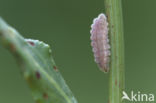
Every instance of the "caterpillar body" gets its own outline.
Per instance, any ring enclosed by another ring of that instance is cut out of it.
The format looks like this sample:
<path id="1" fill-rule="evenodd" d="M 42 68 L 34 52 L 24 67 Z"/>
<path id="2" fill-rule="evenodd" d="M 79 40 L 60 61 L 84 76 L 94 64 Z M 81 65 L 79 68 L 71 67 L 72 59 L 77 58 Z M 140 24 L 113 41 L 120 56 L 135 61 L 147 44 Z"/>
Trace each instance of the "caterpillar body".
<path id="1" fill-rule="evenodd" d="M 109 31 L 107 19 L 105 15 L 106 14 L 101 13 L 100 15 L 99 13 L 99 16 L 93 20 L 93 24 L 91 25 L 91 29 L 90 34 L 91 32 L 91 38 L 90 36 L 91 42 L 92 50 L 94 54 L 95 61 L 98 65 L 101 71 L 102 70 L 104 72 L 108 72 L 109 70 L 110 54 L 111 56 L 110 50 L 110 46 L 108 36 L 108 29 Z"/>

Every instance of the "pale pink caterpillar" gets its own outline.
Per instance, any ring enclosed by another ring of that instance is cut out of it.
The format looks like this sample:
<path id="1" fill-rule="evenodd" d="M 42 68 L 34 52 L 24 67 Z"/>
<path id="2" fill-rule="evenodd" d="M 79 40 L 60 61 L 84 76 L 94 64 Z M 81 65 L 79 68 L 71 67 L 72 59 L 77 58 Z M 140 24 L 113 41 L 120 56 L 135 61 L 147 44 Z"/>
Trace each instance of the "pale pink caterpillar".
<path id="1" fill-rule="evenodd" d="M 90 30 L 91 36 L 91 46 L 93 47 L 93 51 L 95 59 L 95 61 L 98 65 L 100 69 L 101 70 L 105 72 L 108 72 L 109 68 L 110 56 L 110 48 L 108 36 L 108 24 L 106 16 L 102 13 L 100 14 L 99 15 L 99 16 L 93 20 L 93 24 L 91 26 L 91 32 Z"/>

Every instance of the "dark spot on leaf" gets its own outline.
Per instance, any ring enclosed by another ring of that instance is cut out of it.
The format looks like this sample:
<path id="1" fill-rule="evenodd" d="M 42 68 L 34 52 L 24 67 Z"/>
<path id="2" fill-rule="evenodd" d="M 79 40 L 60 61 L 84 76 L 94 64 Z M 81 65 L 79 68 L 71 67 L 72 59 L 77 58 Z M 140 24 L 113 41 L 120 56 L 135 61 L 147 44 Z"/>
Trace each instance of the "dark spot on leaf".
<path id="1" fill-rule="evenodd" d="M 47 93 L 43 93 L 43 97 L 44 99 L 48 99 L 48 94 Z"/>
<path id="2" fill-rule="evenodd" d="M 55 66 L 52 67 L 55 69 L 53 70 L 58 71 L 57 67 Z"/>
<path id="3" fill-rule="evenodd" d="M 30 41 L 28 41 L 29 44 L 33 46 L 35 45 L 34 42 Z"/>
<path id="4" fill-rule="evenodd" d="M 36 78 L 39 79 L 40 79 L 41 76 L 39 72 L 37 70 L 36 74 Z"/>
<path id="5" fill-rule="evenodd" d="M 14 45 L 12 44 L 9 45 L 12 52 L 14 52 L 16 50 Z"/>

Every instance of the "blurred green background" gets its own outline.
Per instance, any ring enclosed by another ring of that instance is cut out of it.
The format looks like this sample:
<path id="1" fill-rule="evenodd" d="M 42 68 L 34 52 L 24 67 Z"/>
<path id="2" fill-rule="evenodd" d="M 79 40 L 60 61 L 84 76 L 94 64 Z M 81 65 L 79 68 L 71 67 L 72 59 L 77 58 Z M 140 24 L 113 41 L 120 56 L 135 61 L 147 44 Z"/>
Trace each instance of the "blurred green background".
<path id="1" fill-rule="evenodd" d="M 7 22 L 18 30 L 24 37 L 29 38 L 38 39 L 47 43 L 50 44 L 53 52 L 54 59 L 67 83 L 80 103 L 107 103 L 108 99 L 108 75 L 100 72 L 97 66 L 94 62 L 90 44 L 90 26 L 93 20 L 99 13 L 104 12 L 104 0 L 0 0 L 0 14 Z M 156 0 L 123 0 L 124 33 L 125 43 L 125 58 L 126 92 L 130 92 L 132 89 L 136 92 L 139 91 L 142 93 L 152 93 L 156 95 L 156 81 L 155 83 L 156 75 L 156 22 Z M 29 88 L 27 86 L 21 75 L 18 67 L 12 55 L 0 45 L 0 103 L 34 103 L 30 94 Z"/>

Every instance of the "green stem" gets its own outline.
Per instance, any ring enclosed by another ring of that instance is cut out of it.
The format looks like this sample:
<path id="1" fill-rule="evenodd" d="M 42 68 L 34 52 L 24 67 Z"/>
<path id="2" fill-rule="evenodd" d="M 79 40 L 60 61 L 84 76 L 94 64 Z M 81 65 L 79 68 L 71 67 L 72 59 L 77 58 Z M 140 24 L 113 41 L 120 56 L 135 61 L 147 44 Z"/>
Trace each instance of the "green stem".
<path id="1" fill-rule="evenodd" d="M 122 103 L 122 92 L 124 89 L 125 82 L 124 81 L 124 46 L 123 29 L 122 12 L 122 4 L 121 0 L 105 0 L 105 4 L 106 14 L 108 18 L 109 26 L 109 30 L 110 28 L 109 34 L 111 46 L 111 62 L 110 67 L 109 88 L 109 103 Z"/>

